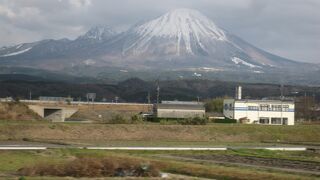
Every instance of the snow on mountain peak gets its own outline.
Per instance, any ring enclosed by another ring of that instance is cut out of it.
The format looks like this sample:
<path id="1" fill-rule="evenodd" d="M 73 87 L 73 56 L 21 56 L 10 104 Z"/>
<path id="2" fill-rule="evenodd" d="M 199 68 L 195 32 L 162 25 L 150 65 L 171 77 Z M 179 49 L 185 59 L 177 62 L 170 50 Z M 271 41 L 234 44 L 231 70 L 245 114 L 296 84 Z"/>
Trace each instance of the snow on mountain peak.
<path id="1" fill-rule="evenodd" d="M 92 28 L 86 33 L 82 36 L 79 37 L 82 39 L 89 39 L 102 40 L 109 38 L 117 33 L 111 28 L 107 26 L 96 26 Z"/>
<path id="2" fill-rule="evenodd" d="M 194 47 L 200 47 L 203 51 L 207 51 L 206 46 L 202 43 L 205 41 L 227 41 L 227 37 L 225 32 L 217 26 L 208 18 L 196 10 L 190 9 L 176 9 L 170 11 L 163 15 L 142 25 L 138 26 L 133 29 L 134 34 L 140 36 L 137 41 L 131 44 L 125 51 L 134 49 L 134 52 L 137 54 L 142 51 L 145 51 L 153 39 L 160 38 L 169 38 L 175 41 L 176 47 L 176 54 L 178 55 L 182 54 L 179 52 L 185 52 L 188 54 L 194 54 Z"/>
<path id="3" fill-rule="evenodd" d="M 30 47 L 28 48 L 14 52 L 2 55 L 0 57 L 4 57 L 13 56 L 17 55 L 22 54 L 32 49 L 32 47 Z"/>
<path id="4" fill-rule="evenodd" d="M 224 31 L 220 29 L 209 19 L 205 16 L 200 13 L 199 11 L 191 9 L 176 9 L 167 13 L 162 16 L 147 23 L 143 25 L 138 27 L 137 32 L 140 34 L 144 34 L 148 33 L 157 36 L 178 36 L 189 40 L 191 34 L 198 36 L 209 36 L 212 38 L 219 40 L 225 40 L 226 38 Z"/>
<path id="5" fill-rule="evenodd" d="M 254 65 L 243 60 L 237 57 L 233 57 L 232 59 L 231 57 L 232 63 L 233 61 L 236 65 L 240 65 L 241 64 L 247 66 L 251 68 L 263 68 L 260 66 Z"/>

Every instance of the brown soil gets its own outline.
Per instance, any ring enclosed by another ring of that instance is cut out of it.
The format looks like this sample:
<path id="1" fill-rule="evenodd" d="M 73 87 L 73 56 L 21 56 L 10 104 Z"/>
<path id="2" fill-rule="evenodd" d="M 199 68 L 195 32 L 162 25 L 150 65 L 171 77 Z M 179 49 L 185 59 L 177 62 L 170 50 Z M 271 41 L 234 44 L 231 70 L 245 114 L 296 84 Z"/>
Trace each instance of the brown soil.
<path id="1" fill-rule="evenodd" d="M 38 116 L 38 115 L 29 109 L 25 104 L 16 102 L 11 102 L 7 103 L 0 103 L 0 119 L 3 120 L 37 120 L 42 118 Z"/>
<path id="2" fill-rule="evenodd" d="M 243 165 L 251 165 L 259 167 L 267 167 L 276 168 L 289 169 L 300 170 L 308 172 L 313 172 L 320 175 L 320 164 L 319 162 L 299 161 L 283 159 L 268 158 L 264 158 L 248 156 L 225 155 L 224 155 L 193 155 L 189 156 L 178 156 L 181 157 L 190 158 L 192 159 L 209 161 L 216 162 L 227 163 Z"/>
<path id="3" fill-rule="evenodd" d="M 195 126 L 171 125 L 149 125 L 145 124 L 129 125 L 90 124 L 60 124 L 38 123 L 15 123 L 1 124 L 0 122 L 0 140 L 8 140 L 6 139 L 19 140 L 24 138 L 44 140 L 63 140 L 67 141 L 80 140 L 84 142 L 89 140 L 104 141 L 115 141 L 119 140 L 126 141 L 189 141 L 220 142 L 222 143 L 235 142 L 254 142 L 271 141 L 286 142 L 293 141 L 297 142 L 302 141 L 315 142 L 319 142 L 320 130 L 320 126 L 275 126 L 241 125 L 217 125 Z M 299 137 L 295 135 L 299 133 Z"/>

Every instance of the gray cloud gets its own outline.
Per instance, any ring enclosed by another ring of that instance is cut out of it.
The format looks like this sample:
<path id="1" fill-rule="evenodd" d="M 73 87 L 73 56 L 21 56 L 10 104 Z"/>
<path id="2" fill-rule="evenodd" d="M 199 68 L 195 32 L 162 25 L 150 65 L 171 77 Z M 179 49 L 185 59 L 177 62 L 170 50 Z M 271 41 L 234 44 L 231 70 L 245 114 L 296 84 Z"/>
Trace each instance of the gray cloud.
<path id="1" fill-rule="evenodd" d="M 119 30 L 123 30 L 141 21 L 151 19 L 160 15 L 172 9 L 179 8 L 193 8 L 202 12 L 226 30 L 263 49 L 281 56 L 305 62 L 313 62 L 320 63 L 320 0 L 223 0 L 152 0 L 29 0 L 25 1 L 15 0 L 0 0 L 0 46 L 51 38 L 57 39 L 62 38 L 74 38 L 85 32 L 91 27 L 97 25 L 109 25 Z"/>

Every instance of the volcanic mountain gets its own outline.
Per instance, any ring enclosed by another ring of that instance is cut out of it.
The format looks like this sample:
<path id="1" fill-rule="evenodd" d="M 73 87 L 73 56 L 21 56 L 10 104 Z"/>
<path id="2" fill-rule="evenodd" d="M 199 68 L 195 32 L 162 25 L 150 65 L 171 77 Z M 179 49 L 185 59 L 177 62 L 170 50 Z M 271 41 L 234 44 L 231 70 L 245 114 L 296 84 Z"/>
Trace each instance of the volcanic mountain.
<path id="1" fill-rule="evenodd" d="M 75 67 L 82 66 L 93 68 L 96 67 L 114 67 L 139 70 L 148 69 L 166 70 L 197 69 L 201 68 L 206 70 L 233 71 L 248 71 L 256 73 L 262 73 L 282 71 L 292 71 L 300 70 L 304 67 L 316 71 L 318 68 L 310 64 L 301 63 L 277 56 L 264 51 L 231 34 L 218 26 L 210 19 L 196 10 L 190 9 L 175 9 L 157 18 L 134 26 L 125 32 L 117 33 L 108 27 L 96 27 L 90 30 L 85 34 L 74 40 L 46 40 L 38 42 L 21 44 L 16 46 L 9 47 L 5 47 L 0 50 L 0 65 L 29 67 L 54 70 L 71 69 Z"/>
<path id="2" fill-rule="evenodd" d="M 158 18 L 136 27 L 135 27 L 127 33 L 135 37 L 127 41 L 122 52 L 125 54 L 138 55 L 147 55 L 151 56 L 158 55 L 158 56 L 169 55 L 179 56 L 184 55 L 198 55 L 200 56 L 213 55 L 217 45 L 227 41 L 226 33 L 215 25 L 212 21 L 197 11 L 186 9 L 176 9 Z"/>
<path id="3" fill-rule="evenodd" d="M 120 36 L 116 41 L 111 43 L 112 45 L 117 44 L 121 44 L 121 48 L 122 60 L 134 60 L 134 62 L 143 59 L 143 62 L 151 65 L 160 65 L 164 67 L 199 67 L 222 68 L 230 68 L 239 67 L 237 68 L 260 69 L 274 67 L 294 67 L 299 63 L 273 55 L 257 48 L 250 44 L 231 34 L 219 27 L 212 21 L 197 10 L 187 9 L 175 9 L 155 19 L 132 28 Z"/>

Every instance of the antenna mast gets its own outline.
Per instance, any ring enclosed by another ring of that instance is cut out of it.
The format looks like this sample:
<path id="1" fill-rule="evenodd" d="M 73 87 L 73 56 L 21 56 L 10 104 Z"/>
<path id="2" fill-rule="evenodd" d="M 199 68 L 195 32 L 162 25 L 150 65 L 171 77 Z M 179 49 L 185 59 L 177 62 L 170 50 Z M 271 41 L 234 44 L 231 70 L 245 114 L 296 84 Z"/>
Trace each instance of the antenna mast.
<path id="1" fill-rule="evenodd" d="M 159 80 L 157 80 L 157 104 L 159 104 L 160 91 Z"/>
<path id="2" fill-rule="evenodd" d="M 280 99 L 283 100 L 284 98 L 284 85 L 282 83 L 280 87 L 280 92 L 281 94 Z"/>

